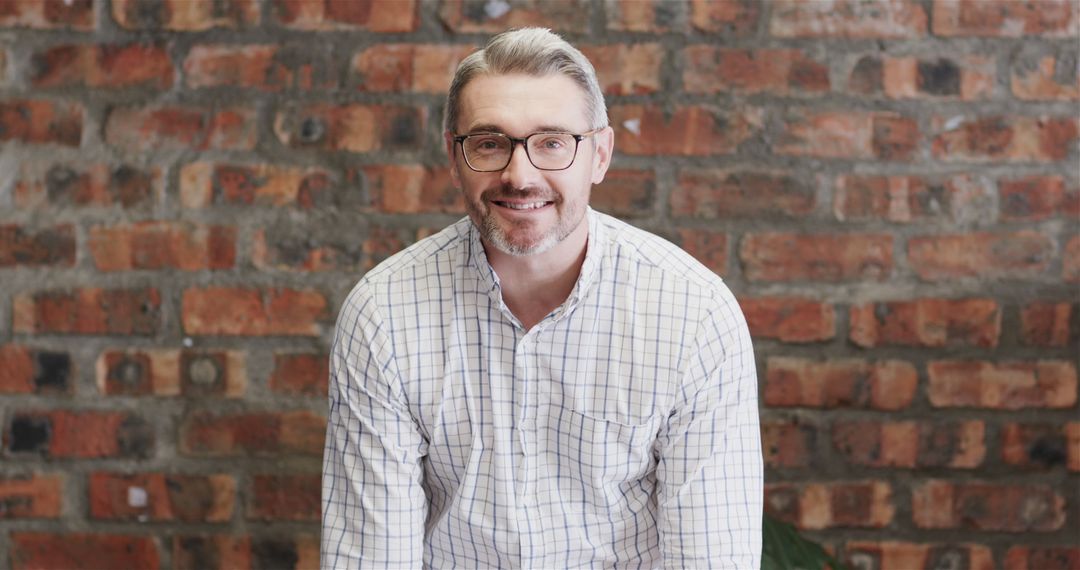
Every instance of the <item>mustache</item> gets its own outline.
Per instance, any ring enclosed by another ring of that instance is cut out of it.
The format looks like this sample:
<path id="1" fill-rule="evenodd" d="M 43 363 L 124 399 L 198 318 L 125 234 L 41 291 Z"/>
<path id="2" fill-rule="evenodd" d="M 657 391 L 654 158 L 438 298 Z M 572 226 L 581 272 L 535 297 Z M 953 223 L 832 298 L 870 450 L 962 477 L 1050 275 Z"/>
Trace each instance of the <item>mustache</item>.
<path id="1" fill-rule="evenodd" d="M 529 188 L 498 187 L 484 191 L 481 195 L 481 199 L 490 202 L 516 199 L 525 200 L 559 202 L 562 198 L 559 194 L 549 189 Z"/>

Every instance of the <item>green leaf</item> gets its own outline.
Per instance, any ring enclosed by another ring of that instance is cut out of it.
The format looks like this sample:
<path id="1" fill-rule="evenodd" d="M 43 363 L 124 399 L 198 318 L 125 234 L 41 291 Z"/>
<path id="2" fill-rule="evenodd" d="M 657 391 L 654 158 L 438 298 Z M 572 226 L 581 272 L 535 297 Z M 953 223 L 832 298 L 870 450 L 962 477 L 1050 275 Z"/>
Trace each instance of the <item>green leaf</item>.
<path id="1" fill-rule="evenodd" d="M 847 570 L 847 567 L 831 556 L 818 544 L 799 535 L 794 526 L 775 519 L 769 515 L 765 515 L 763 521 L 763 541 L 761 570 L 824 570 L 830 567 L 834 570 Z"/>

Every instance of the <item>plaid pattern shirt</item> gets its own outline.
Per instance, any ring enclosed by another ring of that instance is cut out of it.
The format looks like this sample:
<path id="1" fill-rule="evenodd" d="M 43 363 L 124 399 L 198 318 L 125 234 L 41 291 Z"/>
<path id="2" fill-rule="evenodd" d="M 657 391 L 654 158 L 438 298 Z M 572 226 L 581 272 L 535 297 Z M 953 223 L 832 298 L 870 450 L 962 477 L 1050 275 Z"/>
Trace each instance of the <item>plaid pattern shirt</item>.
<path id="1" fill-rule="evenodd" d="M 763 482 L 754 357 L 746 324 L 735 299 L 719 277 L 664 240 L 590 209 L 588 248 L 578 280 L 568 300 L 527 332 L 503 303 L 499 280 L 487 261 L 477 230 L 467 218 L 395 255 L 363 277 L 349 295 L 339 315 L 332 349 L 328 428 L 324 455 L 321 553 L 322 567 L 469 568 L 671 567 L 758 568 L 760 560 Z"/>

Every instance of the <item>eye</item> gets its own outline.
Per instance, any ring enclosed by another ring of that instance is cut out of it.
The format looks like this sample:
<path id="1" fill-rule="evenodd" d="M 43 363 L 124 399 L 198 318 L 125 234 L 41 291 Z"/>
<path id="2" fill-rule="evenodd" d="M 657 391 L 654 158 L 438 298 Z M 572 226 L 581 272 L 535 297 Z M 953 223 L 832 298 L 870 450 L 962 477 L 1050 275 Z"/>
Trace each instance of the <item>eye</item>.
<path id="1" fill-rule="evenodd" d="M 561 150 L 566 147 L 567 143 L 562 137 L 550 136 L 540 140 L 537 146 L 540 149 L 547 151 L 556 151 Z"/>

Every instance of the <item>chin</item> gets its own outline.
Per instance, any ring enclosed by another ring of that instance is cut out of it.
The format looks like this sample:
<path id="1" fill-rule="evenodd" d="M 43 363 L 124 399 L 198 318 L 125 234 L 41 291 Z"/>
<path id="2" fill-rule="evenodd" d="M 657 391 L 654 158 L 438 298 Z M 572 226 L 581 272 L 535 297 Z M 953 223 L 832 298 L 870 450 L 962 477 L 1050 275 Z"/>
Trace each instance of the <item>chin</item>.
<path id="1" fill-rule="evenodd" d="M 496 249 L 511 256 L 520 257 L 535 255 L 547 252 L 564 239 L 567 236 L 560 236 L 554 229 L 537 239 L 531 240 L 512 240 L 492 216 L 487 216 L 480 227 L 482 236 Z"/>

